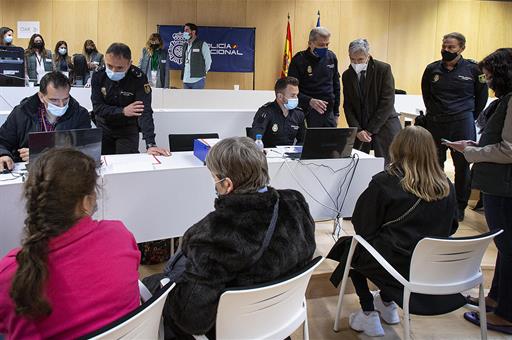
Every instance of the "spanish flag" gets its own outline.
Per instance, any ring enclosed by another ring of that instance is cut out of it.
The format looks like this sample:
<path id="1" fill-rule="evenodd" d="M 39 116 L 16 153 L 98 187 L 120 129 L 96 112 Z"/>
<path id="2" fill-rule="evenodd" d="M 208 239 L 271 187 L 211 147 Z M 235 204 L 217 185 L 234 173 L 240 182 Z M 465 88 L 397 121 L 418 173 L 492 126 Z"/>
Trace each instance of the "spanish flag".
<path id="1" fill-rule="evenodd" d="M 281 74 L 281 78 L 287 77 L 289 65 L 291 61 L 292 57 L 292 41 L 290 24 L 289 20 L 290 18 L 289 14 L 288 16 L 287 31 L 285 45 L 284 49 L 283 62 Z"/>

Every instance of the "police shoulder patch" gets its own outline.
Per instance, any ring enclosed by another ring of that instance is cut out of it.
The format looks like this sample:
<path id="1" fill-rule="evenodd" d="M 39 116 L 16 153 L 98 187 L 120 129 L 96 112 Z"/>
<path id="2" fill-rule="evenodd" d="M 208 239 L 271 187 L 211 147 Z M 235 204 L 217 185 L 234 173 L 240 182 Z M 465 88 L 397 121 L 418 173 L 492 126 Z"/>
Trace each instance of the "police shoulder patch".
<path id="1" fill-rule="evenodd" d="M 485 74 L 480 74 L 478 77 L 479 82 L 482 83 L 486 83 L 486 78 Z"/>
<path id="2" fill-rule="evenodd" d="M 151 88 L 150 84 L 144 84 L 144 90 L 146 94 L 152 93 L 151 92 Z"/>
<path id="3" fill-rule="evenodd" d="M 132 66 L 131 68 L 131 72 L 136 76 L 134 77 L 141 78 L 143 74 L 142 70 L 136 67 Z"/>

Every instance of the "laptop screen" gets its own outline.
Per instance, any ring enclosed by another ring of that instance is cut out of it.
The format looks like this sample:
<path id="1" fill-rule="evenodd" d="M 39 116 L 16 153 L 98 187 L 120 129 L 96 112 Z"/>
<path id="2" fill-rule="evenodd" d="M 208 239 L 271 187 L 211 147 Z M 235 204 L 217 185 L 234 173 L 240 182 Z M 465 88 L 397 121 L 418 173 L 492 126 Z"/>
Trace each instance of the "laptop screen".
<path id="1" fill-rule="evenodd" d="M 327 127 L 323 128 L 308 128 L 306 131 L 303 148 L 300 158 L 303 159 L 319 159 L 342 158 L 346 158 L 351 156 L 352 150 L 357 132 L 357 128 L 332 128 Z"/>
<path id="2" fill-rule="evenodd" d="M 102 130 L 98 128 L 94 128 L 90 129 L 83 129 L 67 130 L 47 132 L 40 132 L 30 133 L 29 138 L 30 162 L 35 161 L 42 153 L 51 148 L 58 147 L 70 147 L 82 152 L 95 160 L 97 165 L 100 166 L 101 162 Z"/>

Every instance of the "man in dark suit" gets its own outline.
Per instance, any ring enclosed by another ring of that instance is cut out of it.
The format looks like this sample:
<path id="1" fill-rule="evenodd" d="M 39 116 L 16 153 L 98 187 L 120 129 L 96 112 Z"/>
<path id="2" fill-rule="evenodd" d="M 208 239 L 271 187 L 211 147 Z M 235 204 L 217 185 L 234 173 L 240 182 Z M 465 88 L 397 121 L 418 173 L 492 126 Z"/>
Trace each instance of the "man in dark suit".
<path id="1" fill-rule="evenodd" d="M 373 149 L 376 157 L 384 157 L 386 164 L 390 163 L 388 149 L 395 135 L 400 131 L 401 127 L 397 113 L 394 108 L 395 93 L 394 80 L 390 65 L 372 58 L 369 52 L 369 45 L 367 39 L 357 39 L 349 44 L 349 53 L 351 64 L 342 76 L 344 100 L 343 107 L 349 127 L 358 127 L 357 139 L 354 147 L 366 153 Z"/>

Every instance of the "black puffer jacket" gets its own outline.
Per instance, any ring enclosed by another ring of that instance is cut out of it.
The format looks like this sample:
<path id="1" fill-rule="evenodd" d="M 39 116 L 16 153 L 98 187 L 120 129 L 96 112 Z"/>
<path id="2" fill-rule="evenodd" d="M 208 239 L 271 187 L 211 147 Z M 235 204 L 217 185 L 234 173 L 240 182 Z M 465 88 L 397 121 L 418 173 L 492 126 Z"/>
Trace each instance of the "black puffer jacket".
<path id="1" fill-rule="evenodd" d="M 9 156 L 16 162 L 20 162 L 21 159 L 17 150 L 21 148 L 28 148 L 28 135 L 32 132 L 41 132 L 39 118 L 37 115 L 39 106 L 41 102 L 37 93 L 24 99 L 15 107 L 4 123 L 0 128 L 0 156 Z M 74 98 L 70 97 L 68 109 L 63 116 L 58 119 L 55 128 L 57 130 L 65 130 L 91 128 L 91 123 L 88 111 L 77 102 Z"/>
<path id="2" fill-rule="evenodd" d="M 267 193 L 231 194 L 218 198 L 215 202 L 215 210 L 189 229 L 183 237 L 183 252 L 187 255 L 188 261 L 185 271 L 170 294 L 168 302 L 171 307 L 170 315 L 164 315 L 172 318 L 174 323 L 189 334 L 204 334 L 214 326 L 218 301 L 223 290 L 230 287 L 238 287 L 268 282 L 294 272 L 303 267 L 311 260 L 315 249 L 315 225 L 304 198 L 299 192 L 291 190 L 276 190 L 269 187 Z M 253 260 L 261 246 L 271 219 L 274 205 L 279 196 L 279 211 L 276 227 L 268 247 L 259 260 L 252 266 Z"/>

